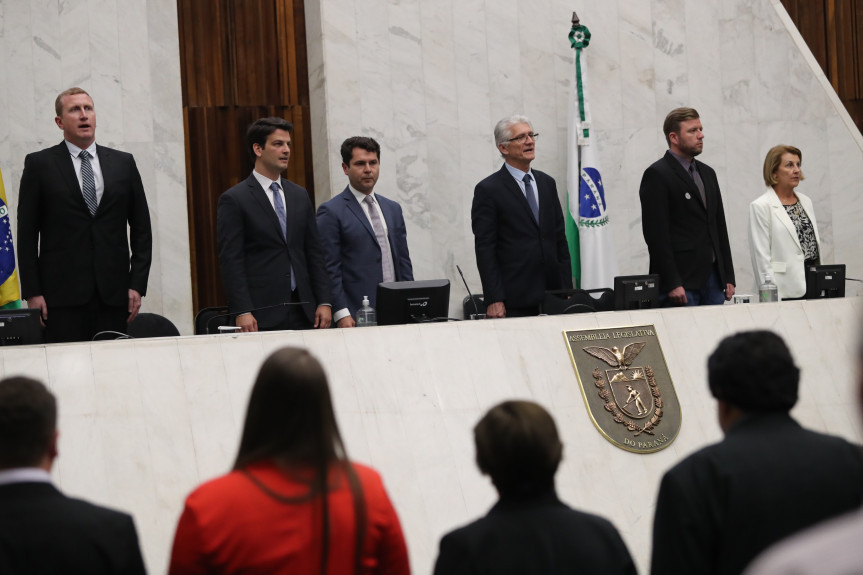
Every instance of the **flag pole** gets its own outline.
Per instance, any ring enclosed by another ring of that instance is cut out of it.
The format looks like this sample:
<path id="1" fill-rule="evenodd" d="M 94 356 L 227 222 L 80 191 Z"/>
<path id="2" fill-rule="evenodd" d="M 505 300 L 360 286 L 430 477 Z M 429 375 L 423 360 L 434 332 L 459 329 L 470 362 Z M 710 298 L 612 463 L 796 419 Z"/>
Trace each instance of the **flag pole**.
<path id="1" fill-rule="evenodd" d="M 568 135 L 568 157 L 567 234 L 573 266 L 573 275 L 578 278 L 578 284 L 581 289 L 613 288 L 613 279 L 617 272 L 616 258 L 604 185 L 602 178 L 597 143 L 591 132 L 593 122 L 589 102 L 588 65 L 585 50 L 591 42 L 591 32 L 581 23 L 577 13 L 573 11 L 569 42 L 575 52 L 573 81 L 571 87 Z M 570 235 L 571 226 L 575 232 Z"/>

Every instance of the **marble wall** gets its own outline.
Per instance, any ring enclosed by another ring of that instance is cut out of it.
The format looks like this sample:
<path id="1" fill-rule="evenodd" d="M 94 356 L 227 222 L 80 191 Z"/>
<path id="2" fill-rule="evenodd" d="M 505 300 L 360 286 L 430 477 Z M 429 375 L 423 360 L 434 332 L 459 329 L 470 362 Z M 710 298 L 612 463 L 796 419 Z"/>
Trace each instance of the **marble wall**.
<path id="1" fill-rule="evenodd" d="M 555 0 L 306 0 L 316 183 L 320 201 L 341 191 L 346 183 L 338 159 L 338 145 L 347 136 L 361 134 L 378 138 L 383 147 L 379 192 L 399 200 L 404 208 L 416 278 L 448 277 L 454 282 L 451 306 L 455 314 L 464 292 L 454 266 L 460 264 L 474 290 L 481 291 L 470 228 L 470 206 L 474 185 L 502 164 L 493 144 L 492 129 L 497 119 L 513 113 L 527 113 L 540 135 L 534 167 L 554 175 L 561 193 L 565 193 L 567 104 L 574 57 L 567 38 L 573 8 L 592 32 L 589 56 L 594 133 L 598 142 L 620 273 L 647 273 L 648 257 L 642 234 L 638 189 L 643 170 L 667 149 L 660 127 L 668 110 L 685 104 L 699 109 L 705 128 L 705 150 L 701 159 L 716 169 L 724 197 L 739 293 L 752 293 L 754 286 L 747 235 L 748 203 L 765 191 L 761 175 L 762 158 L 773 144 L 790 143 L 803 149 L 806 180 L 799 189 L 813 198 L 826 261 L 846 262 L 850 277 L 863 277 L 863 256 L 853 236 L 863 213 L 863 138 L 848 117 L 778 0 L 587 0 L 579 4 Z"/>
<path id="2" fill-rule="evenodd" d="M 60 442 L 53 478 L 66 493 L 133 513 L 150 573 L 165 573 L 175 528 L 185 497 L 197 484 L 229 471 L 235 457 L 250 388 L 262 360 L 274 349 L 286 345 L 306 347 L 323 362 L 330 382 L 337 418 L 351 458 L 380 470 L 406 535 L 413 574 L 431 573 L 441 535 L 485 513 L 497 498 L 492 484 L 476 470 L 471 429 L 488 408 L 505 399 L 528 398 L 547 406 L 557 422 L 564 445 L 564 460 L 557 474 L 558 495 L 571 506 L 608 517 L 618 527 L 642 574 L 648 572 L 655 500 L 661 475 L 684 456 L 722 437 L 706 382 L 706 358 L 723 336 L 744 329 L 770 328 L 785 338 L 802 372 L 800 400 L 792 413 L 803 425 L 861 442 L 855 380 L 856 346 L 863 298 L 638 311 L 339 330 L 150 339 L 0 349 L 0 377 L 21 373 L 44 380 L 58 397 Z M 614 447 L 593 427 L 561 332 L 653 324 L 681 405 L 682 425 L 675 441 L 662 451 L 642 456 Z"/>
<path id="3" fill-rule="evenodd" d="M 54 100 L 59 92 L 76 84 L 89 92 L 95 101 L 98 121 L 97 143 L 133 153 L 143 180 L 150 208 L 154 241 L 148 292 L 141 311 L 163 314 L 173 320 L 182 333 L 192 334 L 192 307 L 183 123 L 181 96 L 177 9 L 175 0 L 0 0 L 0 167 L 15 229 L 19 185 L 25 154 L 60 143 L 63 134 L 54 123 Z"/>

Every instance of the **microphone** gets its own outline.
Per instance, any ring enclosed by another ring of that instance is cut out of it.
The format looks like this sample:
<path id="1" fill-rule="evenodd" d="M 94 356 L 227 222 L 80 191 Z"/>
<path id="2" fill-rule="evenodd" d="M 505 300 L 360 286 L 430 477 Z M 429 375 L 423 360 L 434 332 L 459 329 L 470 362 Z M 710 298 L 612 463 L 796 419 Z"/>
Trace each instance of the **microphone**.
<path id="1" fill-rule="evenodd" d="M 460 275 L 474 308 L 475 312 L 470 319 L 482 319 L 486 318 L 486 314 L 481 314 L 479 313 L 477 304 L 475 299 L 469 288 L 465 278 L 460 267 L 456 265 L 457 270 Z"/>
<path id="2" fill-rule="evenodd" d="M 212 321 L 222 318 L 235 318 L 240 315 L 276 308 L 303 305 L 310 302 L 300 301 L 302 302 L 284 302 L 272 305 L 259 307 L 237 312 L 217 314 L 207 320 L 206 331 L 208 335 L 212 333 L 211 328 L 213 324 Z"/>

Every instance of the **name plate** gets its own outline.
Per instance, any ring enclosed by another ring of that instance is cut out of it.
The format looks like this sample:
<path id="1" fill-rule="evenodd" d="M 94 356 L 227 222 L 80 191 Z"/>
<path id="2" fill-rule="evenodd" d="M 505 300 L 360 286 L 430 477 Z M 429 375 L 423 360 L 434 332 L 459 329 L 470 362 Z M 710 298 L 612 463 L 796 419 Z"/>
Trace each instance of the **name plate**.
<path id="1" fill-rule="evenodd" d="M 680 429 L 682 418 L 679 402 L 653 325 L 636 326 L 590 330 L 564 331 L 565 340 L 590 419 L 604 437 L 619 448 L 636 453 L 653 453 L 666 447 L 674 441 Z"/>

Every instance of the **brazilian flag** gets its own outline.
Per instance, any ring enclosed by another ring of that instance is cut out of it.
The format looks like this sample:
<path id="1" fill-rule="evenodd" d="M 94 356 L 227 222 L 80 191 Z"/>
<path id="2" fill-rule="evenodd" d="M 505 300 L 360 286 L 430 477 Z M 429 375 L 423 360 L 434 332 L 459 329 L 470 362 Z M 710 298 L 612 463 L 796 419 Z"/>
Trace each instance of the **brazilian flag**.
<path id="1" fill-rule="evenodd" d="M 22 307 L 13 240 L 8 207 L 1 173 L 0 176 L 0 309 L 17 309 Z"/>

